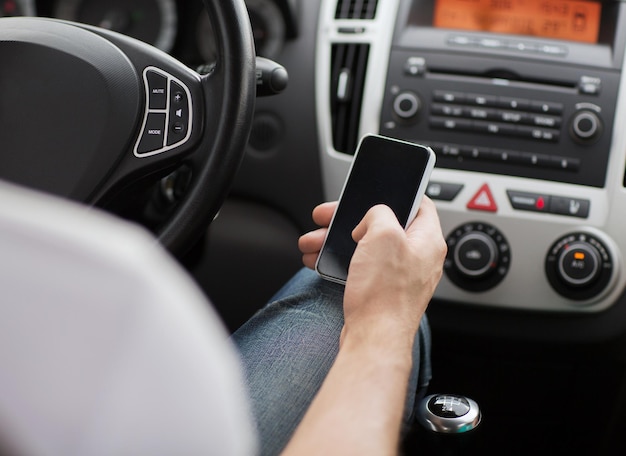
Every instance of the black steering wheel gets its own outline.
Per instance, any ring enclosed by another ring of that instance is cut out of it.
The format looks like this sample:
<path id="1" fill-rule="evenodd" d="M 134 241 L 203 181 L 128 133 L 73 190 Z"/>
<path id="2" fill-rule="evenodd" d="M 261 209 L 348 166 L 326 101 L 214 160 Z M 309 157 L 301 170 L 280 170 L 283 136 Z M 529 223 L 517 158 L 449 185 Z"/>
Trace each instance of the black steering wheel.
<path id="1" fill-rule="evenodd" d="M 1 18 L 0 24 L 0 178 L 94 206 L 104 207 L 114 199 L 133 198 L 137 182 L 149 178 L 155 181 L 183 165 L 190 170 L 190 181 L 181 201 L 156 232 L 160 242 L 173 253 L 181 253 L 201 234 L 218 212 L 241 161 L 250 130 L 255 98 L 255 53 L 249 19 L 243 0 L 203 0 L 216 35 L 219 59 L 208 74 L 201 75 L 159 50 L 126 36 L 87 25 L 45 18 Z"/>

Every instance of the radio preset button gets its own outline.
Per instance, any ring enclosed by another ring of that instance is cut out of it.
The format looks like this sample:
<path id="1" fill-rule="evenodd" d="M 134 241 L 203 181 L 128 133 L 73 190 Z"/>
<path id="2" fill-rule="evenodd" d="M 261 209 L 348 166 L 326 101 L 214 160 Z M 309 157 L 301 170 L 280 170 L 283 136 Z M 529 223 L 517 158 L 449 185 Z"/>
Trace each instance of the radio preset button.
<path id="1" fill-rule="evenodd" d="M 533 101 L 528 109 L 532 111 L 545 114 L 557 115 L 561 115 L 563 111 L 563 104 L 559 103 L 538 101 Z"/>
<path id="2" fill-rule="evenodd" d="M 463 93 L 450 91 L 446 91 L 436 90 L 433 94 L 433 100 L 437 102 L 452 103 L 461 104 L 465 103 L 466 99 L 466 95 Z"/>
<path id="3" fill-rule="evenodd" d="M 530 101 L 525 99 L 516 98 L 508 97 L 498 97 L 497 102 L 498 107 L 514 110 L 524 111 L 528 111 L 530 106 Z"/>
<path id="4" fill-rule="evenodd" d="M 497 107 L 497 98 L 496 96 L 480 94 L 467 94 L 466 97 L 467 104 L 471 104 L 479 106 L 493 107 Z"/>
<path id="5" fill-rule="evenodd" d="M 580 168 L 580 161 L 579 159 L 564 157 L 552 157 L 550 164 L 549 164 L 551 168 L 565 170 L 574 171 L 578 171 Z"/>

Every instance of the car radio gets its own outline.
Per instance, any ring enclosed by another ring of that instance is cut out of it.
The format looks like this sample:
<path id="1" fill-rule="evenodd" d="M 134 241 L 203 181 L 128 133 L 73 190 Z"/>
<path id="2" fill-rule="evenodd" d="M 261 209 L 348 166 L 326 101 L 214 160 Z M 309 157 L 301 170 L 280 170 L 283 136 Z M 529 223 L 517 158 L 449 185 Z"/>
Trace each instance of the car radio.
<path id="1" fill-rule="evenodd" d="M 403 4 L 392 45 L 380 126 L 380 133 L 429 145 L 437 152 L 438 167 L 524 177 L 603 188 L 605 182 L 626 37 L 624 30 L 624 5 L 619 2 L 560 1 L 556 2 L 507 0 L 418 0 Z"/>

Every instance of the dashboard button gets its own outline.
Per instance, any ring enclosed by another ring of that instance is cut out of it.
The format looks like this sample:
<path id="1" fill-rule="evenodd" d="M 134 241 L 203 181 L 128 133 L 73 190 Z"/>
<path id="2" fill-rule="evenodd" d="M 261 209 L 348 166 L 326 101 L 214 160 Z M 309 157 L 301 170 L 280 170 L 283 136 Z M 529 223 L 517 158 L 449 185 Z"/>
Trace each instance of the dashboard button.
<path id="1" fill-rule="evenodd" d="M 530 101 L 526 99 L 507 97 L 499 97 L 497 100 L 497 106 L 506 109 L 514 110 L 525 111 L 529 110 L 530 105 Z"/>
<path id="2" fill-rule="evenodd" d="M 552 168 L 563 170 L 571 171 L 575 172 L 579 170 L 580 166 L 580 160 L 572 158 L 564 157 L 552 157 L 550 161 L 549 166 Z"/>
<path id="3" fill-rule="evenodd" d="M 549 212 L 551 196 L 549 195 L 523 192 L 508 190 L 507 195 L 511 204 L 514 209 L 536 212 Z"/>
<path id="4" fill-rule="evenodd" d="M 481 94 L 467 94 L 467 104 L 479 106 L 494 107 L 498 105 L 498 100 L 496 96 L 487 95 Z"/>
<path id="5" fill-rule="evenodd" d="M 449 201 L 453 201 L 464 186 L 463 184 L 456 184 L 432 181 L 430 181 L 427 187 L 426 192 L 427 196 L 434 200 Z"/>
<path id="6" fill-rule="evenodd" d="M 571 216 L 573 217 L 586 218 L 589 216 L 590 208 L 590 202 L 589 200 L 566 197 L 553 197 L 550 206 L 550 212 L 554 214 Z"/>
<path id="7" fill-rule="evenodd" d="M 530 105 L 530 110 L 534 112 L 553 115 L 558 115 L 562 114 L 563 110 L 563 104 L 551 102 L 533 101 Z"/>
<path id="8" fill-rule="evenodd" d="M 480 210 L 490 212 L 497 212 L 498 208 L 494 198 L 488 185 L 489 184 L 484 184 L 467 204 L 467 208 L 473 210 Z"/>
<path id="9" fill-rule="evenodd" d="M 433 94 L 433 100 L 437 102 L 452 103 L 463 104 L 466 100 L 466 95 L 460 92 L 446 91 L 437 90 Z"/>
<path id="10" fill-rule="evenodd" d="M 473 128 L 472 121 L 464 119 L 448 118 L 435 117 L 431 117 L 430 122 L 430 126 L 433 128 L 449 130 L 467 131 L 471 131 Z"/>

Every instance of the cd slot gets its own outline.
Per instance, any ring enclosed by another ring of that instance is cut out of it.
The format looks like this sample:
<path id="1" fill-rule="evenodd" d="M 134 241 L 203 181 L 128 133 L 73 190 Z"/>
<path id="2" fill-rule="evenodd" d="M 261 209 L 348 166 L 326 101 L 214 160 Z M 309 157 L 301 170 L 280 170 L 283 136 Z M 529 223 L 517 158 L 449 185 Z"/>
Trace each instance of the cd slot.
<path id="1" fill-rule="evenodd" d="M 429 68 L 423 75 L 428 79 L 464 82 L 471 82 L 481 84 L 490 84 L 492 85 L 534 90 L 542 90 L 559 91 L 564 93 L 573 94 L 578 92 L 580 81 L 553 81 L 541 79 L 524 78 L 511 71 L 505 70 L 492 70 L 481 73 L 476 73 L 446 70 L 438 68 Z"/>

